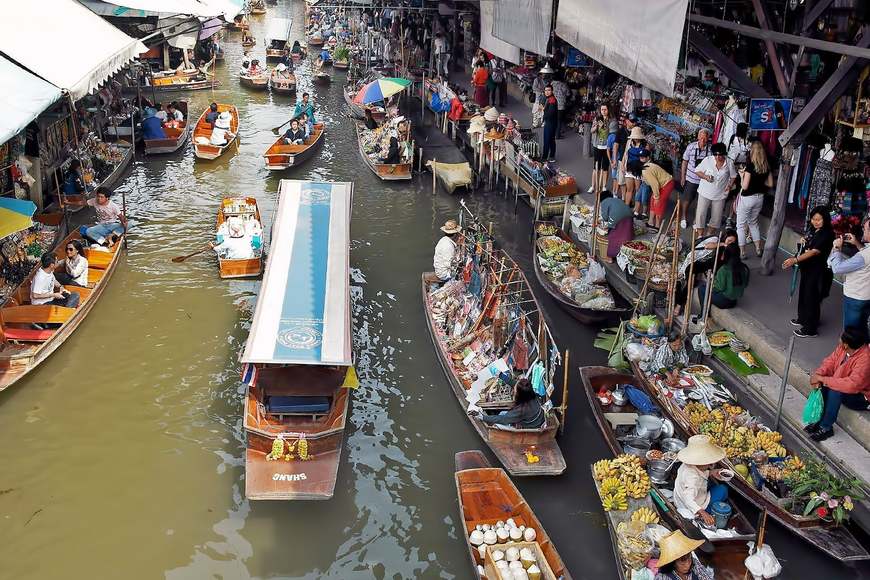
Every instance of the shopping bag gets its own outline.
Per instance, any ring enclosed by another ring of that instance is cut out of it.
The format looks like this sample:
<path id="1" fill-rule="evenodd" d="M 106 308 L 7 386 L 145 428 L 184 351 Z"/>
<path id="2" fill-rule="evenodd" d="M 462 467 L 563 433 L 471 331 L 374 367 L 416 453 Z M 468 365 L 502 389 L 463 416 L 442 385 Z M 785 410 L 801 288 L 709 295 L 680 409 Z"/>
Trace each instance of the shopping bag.
<path id="1" fill-rule="evenodd" d="M 803 423 L 806 425 L 819 422 L 822 416 L 824 405 L 823 397 L 820 388 L 815 388 L 810 393 L 807 399 L 803 412 Z"/>

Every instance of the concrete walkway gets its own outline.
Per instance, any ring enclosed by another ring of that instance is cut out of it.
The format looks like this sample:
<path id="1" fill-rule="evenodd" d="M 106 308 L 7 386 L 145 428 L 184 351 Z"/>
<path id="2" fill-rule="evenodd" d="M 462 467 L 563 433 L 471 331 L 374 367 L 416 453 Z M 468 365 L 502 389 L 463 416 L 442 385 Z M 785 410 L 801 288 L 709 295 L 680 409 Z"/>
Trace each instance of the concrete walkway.
<path id="1" fill-rule="evenodd" d="M 764 403 L 776 408 L 788 344 L 793 328 L 788 321 L 796 316 L 797 295 L 789 299 L 791 272 L 778 269 L 770 276 L 761 276 L 759 259 L 750 251 L 751 258 L 746 259 L 751 271 L 751 284 L 738 307 L 729 310 L 711 309 L 711 325 L 735 331 L 764 361 L 772 371 L 768 376 L 752 375 L 749 380 L 738 378 Z M 835 283 L 828 298 L 822 303 L 822 321 L 817 338 L 796 339 L 783 411 L 785 420 L 797 427 L 801 426 L 802 411 L 810 390 L 809 377 L 825 356 L 836 346 L 841 330 L 842 287 Z M 835 436 L 817 445 L 823 453 L 848 468 L 864 481 L 870 483 L 870 414 L 856 412 L 843 407 L 840 412 Z M 579 204 L 594 205 L 594 197 L 586 192 L 591 180 L 592 160 L 583 156 L 580 138 L 576 131 L 565 132 L 565 138 L 557 141 L 556 160 L 560 168 L 575 177 L 582 193 L 574 200 Z M 509 113 L 524 127 L 531 127 L 531 110 L 527 100 L 514 83 L 510 83 L 506 105 L 499 111 Z M 451 82 L 470 87 L 469 74 L 456 72 L 451 75 Z M 779 263 L 790 255 L 780 250 Z M 541 130 L 537 128 L 536 133 L 540 139 Z"/>

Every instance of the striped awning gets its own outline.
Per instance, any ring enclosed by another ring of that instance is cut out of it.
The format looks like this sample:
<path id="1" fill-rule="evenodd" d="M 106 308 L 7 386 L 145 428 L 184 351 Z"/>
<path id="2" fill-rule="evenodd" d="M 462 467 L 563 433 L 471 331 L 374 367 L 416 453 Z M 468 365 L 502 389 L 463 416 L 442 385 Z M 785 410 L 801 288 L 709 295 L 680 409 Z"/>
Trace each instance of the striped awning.
<path id="1" fill-rule="evenodd" d="M 279 187 L 279 200 L 267 263 L 242 362 L 268 364 L 303 364 L 348 366 L 352 364 L 349 265 L 350 222 L 353 185 L 348 182 L 321 182 L 282 180 Z"/>

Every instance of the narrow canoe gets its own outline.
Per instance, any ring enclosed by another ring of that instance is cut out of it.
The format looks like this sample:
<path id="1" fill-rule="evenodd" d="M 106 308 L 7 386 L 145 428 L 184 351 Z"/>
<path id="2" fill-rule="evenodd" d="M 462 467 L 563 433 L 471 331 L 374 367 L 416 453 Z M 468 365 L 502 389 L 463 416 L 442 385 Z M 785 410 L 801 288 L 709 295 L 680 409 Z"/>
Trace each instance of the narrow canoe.
<path id="1" fill-rule="evenodd" d="M 296 91 L 296 77 L 292 73 L 285 77 L 283 76 L 279 76 L 277 71 L 273 70 L 271 74 L 269 83 L 272 91 L 279 94 L 294 94 Z"/>
<path id="2" fill-rule="evenodd" d="M 363 146 L 362 133 L 365 127 L 360 123 L 356 124 L 359 151 L 362 158 L 372 171 L 382 180 L 387 181 L 410 180 L 412 177 L 411 173 L 412 163 L 410 162 L 395 164 L 378 163 L 372 160 L 366 153 Z"/>
<path id="3" fill-rule="evenodd" d="M 266 48 L 266 60 L 279 60 L 283 58 L 284 54 L 284 48 Z"/>
<path id="4" fill-rule="evenodd" d="M 559 288 L 542 269 L 538 257 L 541 252 L 537 241 L 541 236 L 536 232 L 539 224 L 550 224 L 550 222 L 539 222 L 535 224 L 533 249 L 534 261 L 534 270 L 537 279 L 543 288 L 554 300 L 564 310 L 580 323 L 592 325 L 606 323 L 627 317 L 631 311 L 631 306 L 625 299 L 608 284 L 607 285 L 616 304 L 616 308 L 612 310 L 598 310 L 582 307 L 563 293 Z M 572 244 L 578 251 L 582 251 L 576 243 L 561 228 L 557 228 L 556 236 Z"/>
<path id="5" fill-rule="evenodd" d="M 165 127 L 164 131 L 168 137 L 164 139 L 144 140 L 145 155 L 164 154 L 174 153 L 179 150 L 187 143 L 190 133 L 190 127 L 188 121 L 188 108 L 186 102 L 182 101 L 177 103 L 179 109 L 184 115 L 184 121 L 180 127 Z"/>
<path id="6" fill-rule="evenodd" d="M 230 217 L 236 216 L 242 219 L 243 223 L 249 220 L 254 220 L 259 226 L 258 230 L 262 239 L 262 222 L 256 199 L 252 197 L 228 197 L 223 199 L 218 211 L 217 217 L 216 230 L 220 231 L 222 224 Z M 244 259 L 226 259 L 218 256 L 220 277 L 225 279 L 238 278 L 258 277 L 263 271 L 262 243 L 261 248 L 255 252 L 255 257 Z"/>
<path id="7" fill-rule="evenodd" d="M 240 80 L 240 84 L 245 87 L 250 89 L 263 91 L 267 89 L 269 85 L 270 76 L 264 73 L 256 76 L 252 76 L 245 74 L 240 74 L 239 78 Z"/>
<path id="8" fill-rule="evenodd" d="M 254 37 L 250 37 L 250 38 L 241 42 L 241 46 L 244 48 L 251 48 L 255 46 L 256 44 L 256 40 Z"/>
<path id="9" fill-rule="evenodd" d="M 307 38 L 307 44 L 310 46 L 322 46 L 325 42 L 322 36 L 316 35 L 312 35 Z"/>
<path id="10" fill-rule="evenodd" d="M 753 484 L 742 477 L 736 476 L 729 482 L 729 486 L 757 507 L 768 511 L 769 515 L 787 529 L 826 554 L 840 561 L 853 561 L 870 559 L 870 553 L 846 526 L 835 526 L 831 523 L 825 522 L 814 515 L 806 516 L 792 513 L 772 493 L 757 490 Z M 690 435 L 698 434 L 697 430 L 691 423 L 678 405 L 675 404 L 634 364 L 635 373 L 647 391 L 663 412 Z M 727 458 L 723 463 L 733 470 L 735 465 Z"/>
<path id="11" fill-rule="evenodd" d="M 5 340 L 0 346 L 0 391 L 10 387 L 34 369 L 65 342 L 88 315 L 102 294 L 116 268 L 123 250 L 123 236 L 107 251 L 86 248 L 84 255 L 89 261 L 88 287 L 67 286 L 68 291 L 80 293 L 80 304 L 76 309 L 50 305 L 34 305 L 30 303 L 30 285 L 36 269 L 12 292 L 0 309 L 0 319 Z M 65 238 L 53 251 L 58 258 L 64 258 L 66 243 L 82 238 L 77 230 Z M 56 327 L 43 330 L 34 330 L 32 324 L 51 325 Z"/>
<path id="12" fill-rule="evenodd" d="M 297 166 L 314 156 L 323 141 L 325 133 L 325 127 L 323 123 L 316 123 L 309 139 L 303 145 L 285 144 L 283 135 L 277 139 L 264 155 L 267 169 L 277 171 Z"/>
<path id="13" fill-rule="evenodd" d="M 534 512 L 503 469 L 492 467 L 480 451 L 465 451 L 455 454 L 455 482 L 460 514 L 465 534 L 465 540 L 473 568 L 476 574 L 478 565 L 484 565 L 479 552 L 469 541 L 470 535 L 477 525 L 491 524 L 512 518 L 518 526 L 523 525 L 535 529 L 536 538 L 547 561 L 557 578 L 568 580 L 572 578 L 555 547 Z"/>
<path id="14" fill-rule="evenodd" d="M 312 80 L 313 83 L 321 85 L 326 85 L 331 83 L 331 77 L 328 73 L 320 72 L 313 75 Z"/>
<path id="15" fill-rule="evenodd" d="M 630 403 L 605 411 L 597 397 L 597 393 L 603 390 L 613 391 L 619 384 L 638 384 L 635 375 L 621 373 L 609 367 L 581 367 L 581 376 L 585 393 L 593 415 L 601 433 L 614 456 L 624 454 L 622 438 L 633 432 L 633 425 L 624 427 L 614 428 L 608 418 L 609 413 L 639 413 Z M 713 546 L 717 547 L 721 544 L 744 543 L 754 538 L 756 532 L 754 526 L 732 501 L 732 516 L 728 525 L 736 530 L 737 535 L 727 538 L 710 539 Z M 669 505 L 669 511 L 666 516 L 672 526 L 681 529 L 690 537 L 703 538 L 702 532 L 691 522 L 682 518 L 677 512 L 675 507 L 667 501 L 660 490 L 672 487 L 672 483 L 665 485 L 652 484 L 652 488 L 663 502 Z M 687 441 L 687 434 L 675 425 L 674 437 Z"/>
<path id="16" fill-rule="evenodd" d="M 213 129 L 212 124 L 206 122 L 206 116 L 210 110 L 206 109 L 201 115 L 195 127 L 193 135 L 195 156 L 200 159 L 209 160 L 213 160 L 219 157 L 232 145 L 238 141 L 239 119 L 238 110 L 234 105 L 226 104 L 218 104 L 218 112 L 230 111 L 231 119 L 229 134 L 233 137 L 224 145 L 220 146 L 210 144 L 209 142 Z"/>

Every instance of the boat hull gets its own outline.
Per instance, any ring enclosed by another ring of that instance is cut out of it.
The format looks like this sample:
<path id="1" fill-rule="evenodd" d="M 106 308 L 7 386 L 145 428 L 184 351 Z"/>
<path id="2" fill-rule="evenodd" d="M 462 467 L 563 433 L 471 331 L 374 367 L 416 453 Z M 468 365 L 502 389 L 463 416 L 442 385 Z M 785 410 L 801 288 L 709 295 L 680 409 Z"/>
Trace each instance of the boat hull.
<path id="1" fill-rule="evenodd" d="M 357 124 L 358 147 L 361 156 L 366 164 L 378 178 L 384 181 L 399 181 L 410 180 L 412 177 L 412 163 L 389 164 L 377 163 L 371 160 L 364 150 L 361 138 L 361 125 Z"/>
<path id="2" fill-rule="evenodd" d="M 208 112 L 208 108 L 200 117 L 194 129 L 193 137 L 194 141 L 194 154 L 197 159 L 208 160 L 214 160 L 222 156 L 225 151 L 238 142 L 239 122 L 238 111 L 234 105 L 218 104 L 218 112 L 229 111 L 231 115 L 230 133 L 234 136 L 227 144 L 221 146 L 203 142 L 203 143 L 198 142 L 199 139 L 209 139 L 211 135 L 212 129 L 211 125 L 205 122 L 205 118 Z"/>
<path id="3" fill-rule="evenodd" d="M 302 145 L 287 145 L 283 143 L 283 136 L 279 138 L 267 151 L 264 155 L 266 162 L 266 167 L 271 171 L 282 171 L 300 165 L 314 156 L 322 144 L 325 134 L 325 127 L 322 123 L 315 126 L 315 133 L 313 142 Z"/>
<path id="4" fill-rule="evenodd" d="M 245 87 L 253 90 L 264 91 L 268 88 L 269 82 L 269 77 L 265 76 L 259 77 L 254 77 L 240 76 L 240 84 Z"/>

